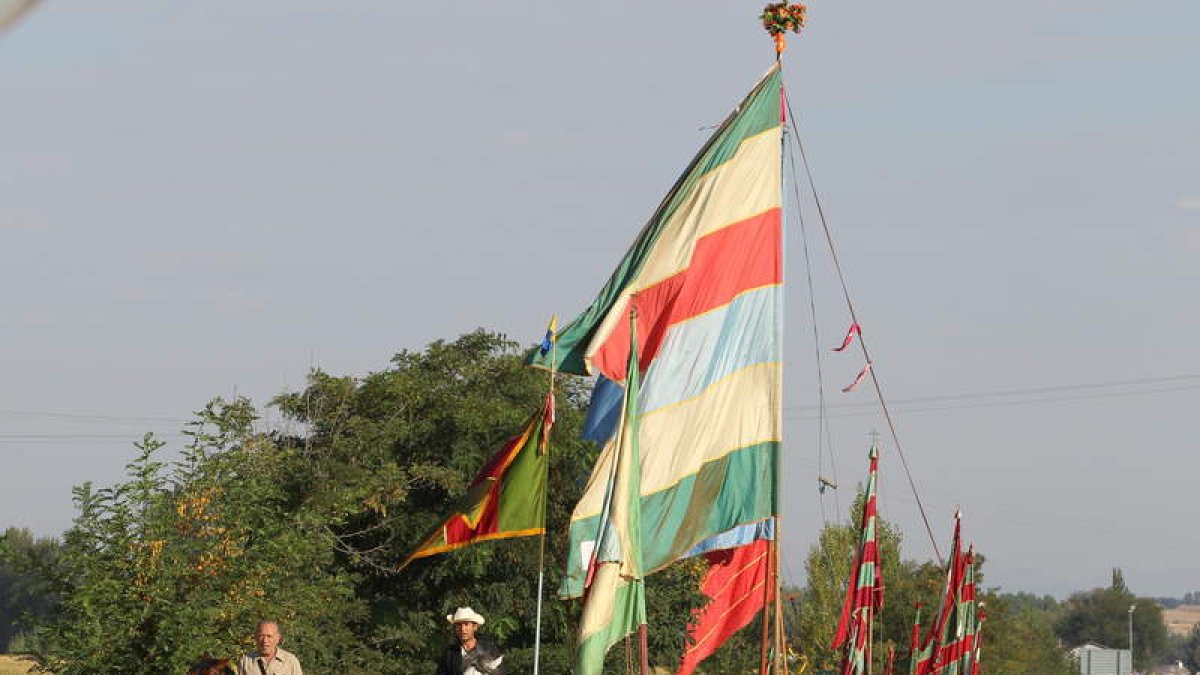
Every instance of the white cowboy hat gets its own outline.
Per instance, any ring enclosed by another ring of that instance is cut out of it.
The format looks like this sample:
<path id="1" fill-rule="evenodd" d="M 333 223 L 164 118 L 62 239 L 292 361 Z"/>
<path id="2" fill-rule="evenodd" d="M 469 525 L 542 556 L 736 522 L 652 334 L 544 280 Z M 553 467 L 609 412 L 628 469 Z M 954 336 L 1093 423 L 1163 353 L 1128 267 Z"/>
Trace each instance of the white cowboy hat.
<path id="1" fill-rule="evenodd" d="M 454 624 L 466 622 L 471 622 L 480 625 L 485 624 L 485 619 L 475 611 L 469 607 L 460 607 L 452 614 L 446 616 L 448 623 Z"/>

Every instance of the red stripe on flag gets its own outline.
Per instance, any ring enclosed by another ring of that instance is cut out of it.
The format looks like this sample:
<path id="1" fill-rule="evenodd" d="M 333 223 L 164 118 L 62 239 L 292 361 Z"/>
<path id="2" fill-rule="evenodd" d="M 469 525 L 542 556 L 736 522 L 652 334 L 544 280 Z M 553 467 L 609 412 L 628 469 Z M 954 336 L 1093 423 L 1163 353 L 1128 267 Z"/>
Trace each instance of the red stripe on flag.
<path id="1" fill-rule="evenodd" d="M 695 614 L 696 621 L 689 628 L 689 634 L 694 642 L 684 651 L 677 675 L 690 675 L 703 660 L 712 654 L 732 635 L 750 623 L 769 598 L 773 598 L 773 587 L 764 593 L 764 584 L 769 583 L 767 569 L 770 553 L 770 540 L 760 539 L 741 547 L 706 554 L 710 568 L 701 584 L 701 592 L 710 597 L 710 602 Z"/>
<path id="2" fill-rule="evenodd" d="M 644 370 L 652 362 L 671 326 L 727 304 L 746 290 L 780 283 L 782 278 L 780 250 L 781 209 L 773 208 L 759 215 L 723 228 L 697 240 L 688 268 L 636 293 L 636 298 L 638 335 L 642 339 L 639 362 Z M 609 379 L 620 382 L 625 380 L 629 325 L 627 319 L 617 321 L 614 328 L 593 356 L 593 365 Z"/>

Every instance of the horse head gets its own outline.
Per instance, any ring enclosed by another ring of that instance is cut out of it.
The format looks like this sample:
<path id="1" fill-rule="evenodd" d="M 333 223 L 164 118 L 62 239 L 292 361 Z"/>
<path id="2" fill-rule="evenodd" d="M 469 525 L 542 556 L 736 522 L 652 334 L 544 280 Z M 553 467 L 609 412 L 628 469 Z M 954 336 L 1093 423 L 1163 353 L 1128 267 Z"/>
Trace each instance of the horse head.
<path id="1" fill-rule="evenodd" d="M 204 657 L 187 672 L 187 675 L 234 675 L 236 671 L 230 666 L 230 659 L 216 659 L 209 657 Z"/>

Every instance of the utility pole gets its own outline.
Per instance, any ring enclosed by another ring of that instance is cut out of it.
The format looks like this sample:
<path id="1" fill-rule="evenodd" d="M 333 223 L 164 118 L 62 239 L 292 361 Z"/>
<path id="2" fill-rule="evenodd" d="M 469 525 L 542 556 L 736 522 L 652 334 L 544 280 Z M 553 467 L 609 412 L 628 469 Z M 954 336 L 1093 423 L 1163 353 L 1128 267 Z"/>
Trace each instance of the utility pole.
<path id="1" fill-rule="evenodd" d="M 1133 619 L 1136 608 L 1136 604 L 1130 604 L 1128 611 L 1128 643 L 1130 654 L 1130 672 L 1133 673 L 1134 662 L 1133 649 L 1134 645 L 1133 638 Z"/>

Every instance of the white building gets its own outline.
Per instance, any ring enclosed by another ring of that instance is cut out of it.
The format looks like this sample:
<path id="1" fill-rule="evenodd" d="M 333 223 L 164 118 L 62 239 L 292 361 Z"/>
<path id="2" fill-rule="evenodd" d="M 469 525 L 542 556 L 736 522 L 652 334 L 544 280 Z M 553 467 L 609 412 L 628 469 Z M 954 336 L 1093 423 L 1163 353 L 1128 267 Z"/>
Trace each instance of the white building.
<path id="1" fill-rule="evenodd" d="M 1132 675 L 1132 661 L 1129 649 L 1113 649 L 1094 644 L 1088 643 L 1072 649 L 1071 653 L 1078 663 L 1081 675 Z"/>

